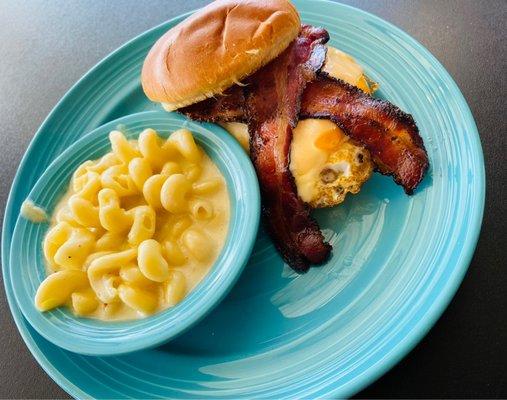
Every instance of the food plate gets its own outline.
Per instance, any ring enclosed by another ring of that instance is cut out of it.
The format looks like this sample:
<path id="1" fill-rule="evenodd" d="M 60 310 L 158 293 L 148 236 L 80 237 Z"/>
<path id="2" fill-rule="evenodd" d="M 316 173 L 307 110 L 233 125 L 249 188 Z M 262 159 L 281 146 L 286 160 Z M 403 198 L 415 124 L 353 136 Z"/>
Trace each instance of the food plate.
<path id="1" fill-rule="evenodd" d="M 354 56 L 364 67 L 367 75 L 381 84 L 378 94 L 414 115 L 429 153 L 431 169 L 414 196 L 408 197 L 390 179 L 376 174 L 364 187 L 359 195 L 349 198 L 344 205 L 315 213 L 327 239 L 334 245 L 333 257 L 326 265 L 299 276 L 284 265 L 267 236 L 260 231 L 249 264 L 228 297 L 204 320 L 182 336 L 162 347 L 119 357 L 100 358 L 81 356 L 62 350 L 43 339 L 26 323 L 14 301 L 9 281 L 5 279 L 6 289 L 13 316 L 26 343 L 42 366 L 58 384 L 75 397 L 111 398 L 148 397 L 192 398 L 285 397 L 346 397 L 356 392 L 388 370 L 418 342 L 444 310 L 462 279 L 472 256 L 479 233 L 484 203 L 484 165 L 477 129 L 465 100 L 447 72 L 425 48 L 399 29 L 377 17 L 351 7 L 329 2 L 295 0 L 304 22 L 325 27 L 331 35 L 330 44 Z M 106 122 L 130 113 L 159 108 L 146 100 L 140 86 L 139 76 L 142 62 L 149 48 L 162 33 L 183 19 L 183 15 L 139 36 L 99 63 L 68 92 L 40 128 L 21 164 L 10 194 L 4 224 L 2 248 L 4 278 L 9 275 L 9 253 L 14 225 L 22 201 L 49 163 L 71 143 L 87 132 Z"/>

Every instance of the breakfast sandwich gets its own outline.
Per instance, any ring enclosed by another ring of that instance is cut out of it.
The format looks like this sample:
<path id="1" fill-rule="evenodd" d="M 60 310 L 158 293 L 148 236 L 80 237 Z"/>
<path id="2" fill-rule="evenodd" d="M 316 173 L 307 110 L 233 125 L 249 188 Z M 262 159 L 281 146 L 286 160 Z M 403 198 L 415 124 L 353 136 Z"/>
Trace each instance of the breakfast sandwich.
<path id="1" fill-rule="evenodd" d="M 306 272 L 312 264 L 322 264 L 331 254 L 331 246 L 326 243 L 317 223 L 311 216 L 310 207 L 332 206 L 342 202 L 347 193 L 356 193 L 374 170 L 391 177 L 411 195 L 422 179 L 428 167 L 428 160 L 424 145 L 412 116 L 387 101 L 371 97 L 377 85 L 367 78 L 358 64 L 348 55 L 326 45 L 330 34 L 323 28 L 302 24 L 296 8 L 287 0 L 216 0 L 164 34 L 154 45 L 145 59 L 141 77 L 144 92 L 152 101 L 161 103 L 167 111 L 179 111 L 193 120 L 219 123 L 236 136 L 249 152 L 259 180 L 262 198 L 262 208 L 265 225 L 283 259 L 297 272 Z"/>

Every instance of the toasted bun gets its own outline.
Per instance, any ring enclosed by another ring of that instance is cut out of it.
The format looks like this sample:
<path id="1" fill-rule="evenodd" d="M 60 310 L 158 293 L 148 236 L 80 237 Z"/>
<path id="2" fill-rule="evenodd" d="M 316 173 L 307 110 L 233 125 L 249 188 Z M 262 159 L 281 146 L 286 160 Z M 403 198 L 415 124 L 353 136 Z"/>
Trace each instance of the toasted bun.
<path id="1" fill-rule="evenodd" d="M 142 84 L 144 92 L 153 101 L 162 102 L 168 111 L 183 107 L 220 93 L 229 87 L 245 78 L 278 56 L 296 37 L 300 29 L 300 20 L 296 8 L 287 0 L 217 0 L 197 12 L 162 36 L 153 46 L 145 60 L 142 71 Z"/>

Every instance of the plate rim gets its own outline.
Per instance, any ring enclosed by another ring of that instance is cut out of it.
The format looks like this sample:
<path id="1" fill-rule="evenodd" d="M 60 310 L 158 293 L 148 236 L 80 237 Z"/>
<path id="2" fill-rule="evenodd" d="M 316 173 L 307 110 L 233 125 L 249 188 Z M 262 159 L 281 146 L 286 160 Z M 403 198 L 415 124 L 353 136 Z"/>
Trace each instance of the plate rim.
<path id="1" fill-rule="evenodd" d="M 446 283 L 441 295 L 432 303 L 431 307 L 421 318 L 413 328 L 381 362 L 371 366 L 360 376 L 339 387 L 330 388 L 326 393 L 327 397 L 339 393 L 341 397 L 348 397 L 360 391 L 386 373 L 412 350 L 435 324 L 445 310 L 456 293 L 467 271 L 475 250 L 482 225 L 485 201 L 485 174 L 484 157 L 479 133 L 472 113 L 468 104 L 459 87 L 450 74 L 439 61 L 427 48 L 405 31 L 392 23 L 380 17 L 356 7 L 329 0 L 311 0 L 315 3 L 330 4 L 336 6 L 346 8 L 365 17 L 371 18 L 399 34 L 403 39 L 418 48 L 424 55 L 438 70 L 438 75 L 449 83 L 466 121 L 474 153 L 477 158 L 477 180 L 480 185 L 475 186 L 476 198 L 475 207 L 471 213 L 470 233 L 463 246 L 462 256 Z M 26 332 L 13 312 L 14 300 L 8 290 L 6 280 L 3 281 L 10 310 L 17 328 L 31 353 L 46 373 L 65 391 L 70 395 L 81 398 L 91 397 L 70 381 L 48 361 L 36 343 Z M 173 21 L 185 18 L 194 13 L 201 8 L 197 8 L 188 12 L 180 14 L 140 33 L 98 61 L 66 91 L 62 97 L 55 105 L 35 133 L 20 162 L 18 169 L 24 167 L 27 161 L 27 155 L 33 147 L 35 138 L 53 116 L 60 105 L 78 85 L 101 66 L 104 62 L 113 57 L 141 37 Z M 9 214 L 13 213 L 13 191 L 19 184 L 19 176 L 16 172 L 10 189 L 6 204 L 2 227 L 4 227 Z M 5 229 L 2 229 L 2 273 L 6 274 L 5 253 L 6 242 L 5 235 Z M 296 4 L 303 0 L 293 0 Z"/>

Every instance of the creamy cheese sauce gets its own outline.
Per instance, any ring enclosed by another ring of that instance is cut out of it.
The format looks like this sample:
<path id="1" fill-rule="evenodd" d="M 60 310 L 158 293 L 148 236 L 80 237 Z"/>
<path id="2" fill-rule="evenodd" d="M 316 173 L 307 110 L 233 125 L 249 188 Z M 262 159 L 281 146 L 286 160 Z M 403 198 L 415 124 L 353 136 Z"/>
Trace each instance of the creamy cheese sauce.
<path id="1" fill-rule="evenodd" d="M 50 227 L 43 244 L 48 276 L 39 288 L 35 301 L 41 312 L 64 304 L 79 316 L 111 321 L 142 318 L 175 305 L 196 287 L 208 273 L 221 251 L 228 231 L 230 207 L 226 184 L 218 168 L 206 154 L 194 144 L 194 154 L 197 150 L 198 158 L 190 154 L 188 141 L 165 159 L 158 159 L 152 154 L 140 153 L 137 141 L 122 141 L 116 150 L 95 161 L 88 161 L 78 168 L 67 191 L 53 211 Z M 103 203 L 104 194 L 118 198 L 115 206 Z M 105 177 L 114 168 L 121 172 L 109 184 Z M 76 206 L 86 201 L 92 206 L 85 213 Z M 119 182 L 128 182 L 114 194 L 110 186 L 116 187 Z M 161 177 L 159 185 L 148 183 L 157 177 Z M 146 160 L 145 166 L 150 165 L 147 170 L 140 167 L 141 159 Z M 125 187 L 130 187 L 131 194 L 122 193 Z M 184 191 L 188 193 L 180 198 L 173 198 Z M 110 218 L 107 212 L 117 213 Z M 121 229 L 122 218 L 126 226 Z M 34 210 L 29 203 L 26 209 Z M 125 161 L 125 153 L 131 158 Z M 138 177 L 144 174 L 141 183 Z"/>

